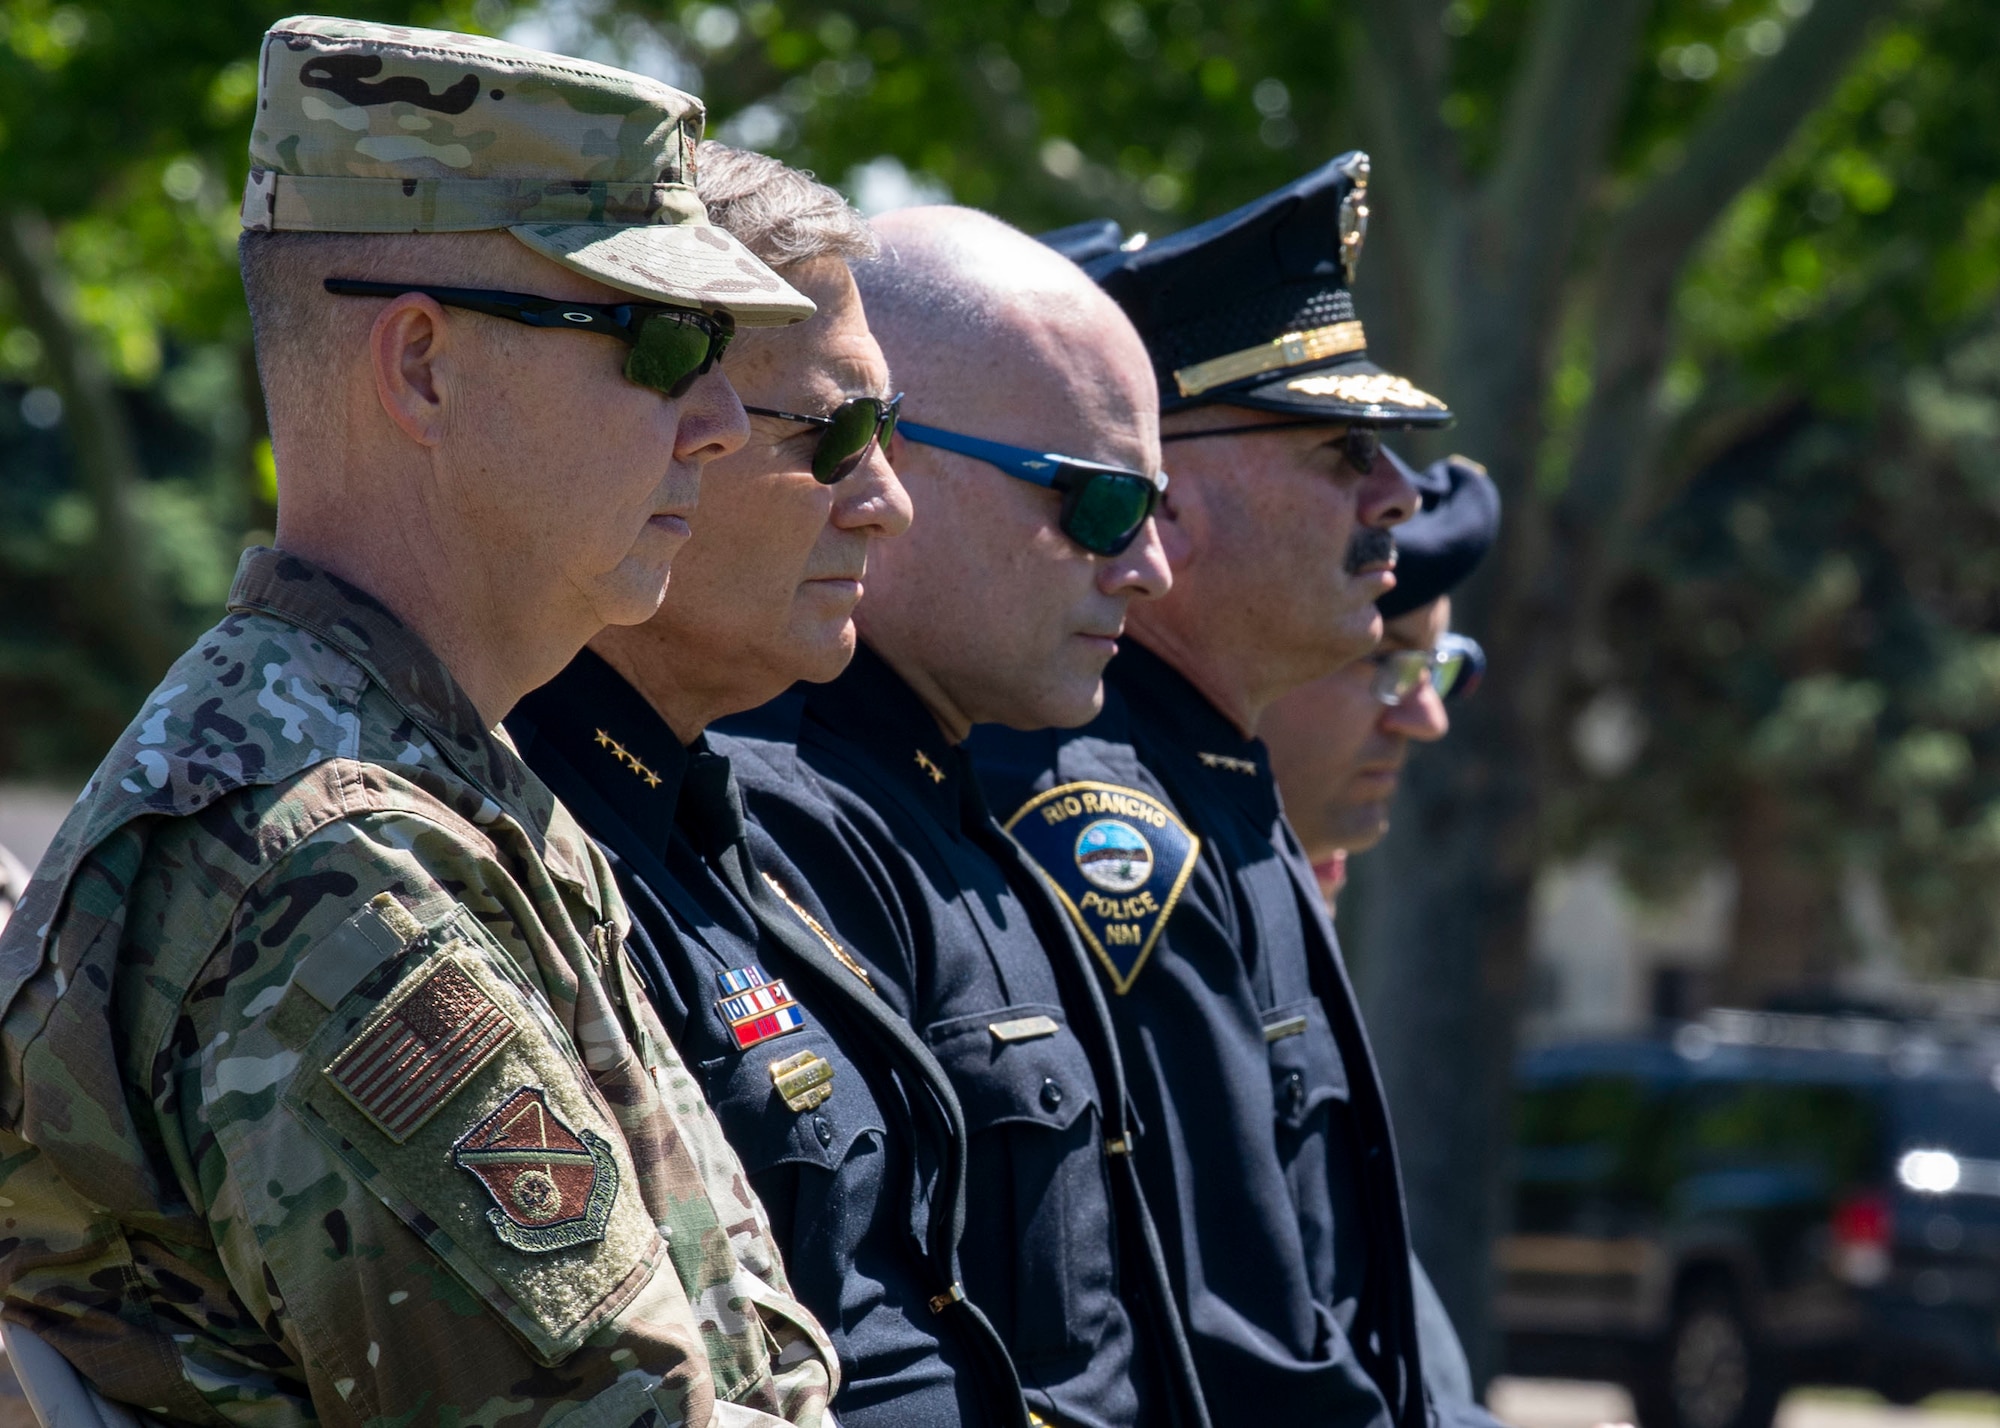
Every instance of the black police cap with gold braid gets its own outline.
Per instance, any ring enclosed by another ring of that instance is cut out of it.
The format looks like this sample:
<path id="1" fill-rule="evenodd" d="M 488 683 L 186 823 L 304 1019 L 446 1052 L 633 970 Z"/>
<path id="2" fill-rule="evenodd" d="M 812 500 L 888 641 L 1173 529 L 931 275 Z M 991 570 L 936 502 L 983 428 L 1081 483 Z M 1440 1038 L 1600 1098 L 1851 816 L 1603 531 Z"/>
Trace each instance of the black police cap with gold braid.
<path id="1" fill-rule="evenodd" d="M 1444 402 L 1370 362 L 1350 288 L 1368 224 L 1368 156 L 1356 150 L 1241 208 L 1156 242 L 1124 238 L 1115 221 L 1100 220 L 1045 234 L 1042 241 L 1075 260 L 1127 311 L 1153 356 L 1164 411 L 1221 403 L 1372 426 L 1443 426 L 1453 419 Z"/>

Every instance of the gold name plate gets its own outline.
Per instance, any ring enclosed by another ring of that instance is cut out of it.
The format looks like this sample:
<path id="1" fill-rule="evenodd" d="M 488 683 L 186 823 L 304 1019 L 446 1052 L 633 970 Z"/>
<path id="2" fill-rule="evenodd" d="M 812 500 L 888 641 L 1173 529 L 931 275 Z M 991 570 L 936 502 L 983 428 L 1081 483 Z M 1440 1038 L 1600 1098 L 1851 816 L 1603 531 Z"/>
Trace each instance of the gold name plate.
<path id="1" fill-rule="evenodd" d="M 801 1113 L 815 1108 L 830 1098 L 835 1069 L 826 1059 L 811 1051 L 803 1051 L 792 1056 L 770 1063 L 768 1069 L 777 1091 L 790 1109 Z"/>
<path id="2" fill-rule="evenodd" d="M 1362 323 L 1356 319 L 1309 330 L 1285 334 L 1267 343 L 1215 357 L 1177 370 L 1174 375 L 1180 394 L 1188 397 L 1265 372 L 1365 350 L 1366 341 Z"/>

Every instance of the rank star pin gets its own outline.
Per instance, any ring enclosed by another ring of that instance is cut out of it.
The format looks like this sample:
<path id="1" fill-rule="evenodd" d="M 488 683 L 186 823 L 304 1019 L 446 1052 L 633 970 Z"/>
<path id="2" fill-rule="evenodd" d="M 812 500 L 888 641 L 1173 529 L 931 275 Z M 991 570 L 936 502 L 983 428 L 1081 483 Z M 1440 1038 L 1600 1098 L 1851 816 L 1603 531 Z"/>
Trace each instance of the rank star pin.
<path id="1" fill-rule="evenodd" d="M 628 767 L 633 774 L 643 780 L 651 788 L 658 788 L 663 780 L 603 730 L 598 728 L 595 732 L 595 741 L 599 747 L 609 749 L 617 762 Z"/>
<path id="2" fill-rule="evenodd" d="M 920 749 L 915 752 L 915 759 L 918 766 L 935 783 L 943 783 L 945 776 L 943 770 L 925 753 Z"/>

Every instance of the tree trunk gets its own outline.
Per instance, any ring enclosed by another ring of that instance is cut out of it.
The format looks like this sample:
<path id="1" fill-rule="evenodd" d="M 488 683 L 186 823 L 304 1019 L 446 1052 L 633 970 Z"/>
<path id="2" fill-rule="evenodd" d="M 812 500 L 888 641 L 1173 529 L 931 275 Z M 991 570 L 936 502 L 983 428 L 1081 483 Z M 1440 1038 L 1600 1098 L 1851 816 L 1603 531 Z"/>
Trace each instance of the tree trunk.
<path id="1" fill-rule="evenodd" d="M 1493 674 L 1478 698 L 1455 712 L 1452 738 L 1413 757 L 1385 845 L 1352 861 L 1342 918 L 1402 1148 L 1413 1233 L 1482 1383 L 1498 1368 L 1491 1314 L 1491 1243 L 1502 1219 L 1515 1035 L 1527 969 L 1529 913 L 1546 792 L 1567 773 L 1566 740 L 1602 629 L 1597 608 L 1643 498 L 1660 435 L 1652 397 L 1670 346 L 1674 286 L 1695 247 L 1737 194 L 1760 175 L 1840 77 L 1888 0 L 1823 0 L 1790 33 L 1785 49 L 1720 98 L 1690 136 L 1681 169 L 1657 179 L 1608 219 L 1608 237 L 1589 272 L 1578 273 L 1579 234 L 1604 185 L 1609 134 L 1622 105 L 1648 0 L 1541 0 L 1503 117 L 1501 150 L 1485 177 L 1463 175 L 1454 138 L 1438 121 L 1444 72 L 1434 4 L 1361 0 L 1350 80 L 1373 154 L 1391 258 L 1383 345 L 1460 415 L 1449 443 L 1490 466 L 1507 505 L 1504 544 L 1454 602 L 1460 622 L 1487 646 Z M 1553 502 L 1538 489 L 1550 347 L 1569 301 L 1582 301 L 1596 344 L 1595 388 L 1582 420 L 1578 454 Z"/>
<path id="2" fill-rule="evenodd" d="M 132 515 L 131 492 L 143 475 L 122 405 L 78 320 L 69 280 L 56 255 L 51 230 L 39 211 L 19 208 L 0 216 L 0 270 L 13 289 L 21 318 L 39 339 L 65 410 L 64 426 L 76 464 L 76 475 L 93 511 L 94 529 L 89 557 L 79 563 L 75 585 L 78 601 L 106 646 L 117 653 L 121 673 L 143 688 L 154 682 L 180 652 L 157 596 L 144 535 Z"/>
<path id="3" fill-rule="evenodd" d="M 1843 928 L 1838 883 L 1825 867 L 1801 851 L 1797 816 L 1778 788 L 1754 783 L 1737 806 L 1731 849 L 1738 887 L 1728 952 L 1717 979 L 1716 1001 L 1727 1006 L 1758 1008 L 1774 994 L 1817 990 L 1827 987 L 1839 965 Z"/>

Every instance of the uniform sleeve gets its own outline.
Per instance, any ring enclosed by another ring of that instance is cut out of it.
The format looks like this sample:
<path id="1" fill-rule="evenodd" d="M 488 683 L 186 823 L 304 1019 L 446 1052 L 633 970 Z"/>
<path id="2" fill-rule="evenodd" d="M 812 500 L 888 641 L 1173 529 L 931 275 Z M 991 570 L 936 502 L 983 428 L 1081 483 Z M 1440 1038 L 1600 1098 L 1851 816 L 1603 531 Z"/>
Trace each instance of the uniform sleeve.
<path id="1" fill-rule="evenodd" d="M 329 1424 L 420 1419 L 524 1428 L 576 1411 L 578 1425 L 625 1425 L 653 1413 L 666 1423 L 760 1423 L 821 1421 L 828 1386 L 782 1385 L 789 1366 L 775 1361 L 717 1383 L 704 1344 L 704 1315 L 755 1314 L 738 1296 L 690 1302 L 621 1121 L 580 1058 L 575 1041 L 605 1030 L 568 1027 L 552 1008 L 578 1004 L 562 972 L 520 955 L 538 911 L 503 868 L 421 818 L 373 815 L 331 825 L 308 838 L 250 891 L 229 934 L 187 996 L 155 1086 L 169 1153 L 210 1226 L 236 1312 L 262 1326 Z M 186 1371 L 224 1421 L 262 1428 L 269 1412 L 259 1383 L 275 1367 L 198 1332 L 182 1339 Z"/>
<path id="2" fill-rule="evenodd" d="M 1498 1428 L 1498 1422 L 1476 1399 L 1468 1360 L 1445 1306 L 1415 1253 L 1411 1254 L 1411 1276 L 1423 1377 L 1436 1419 L 1445 1428 Z"/>

